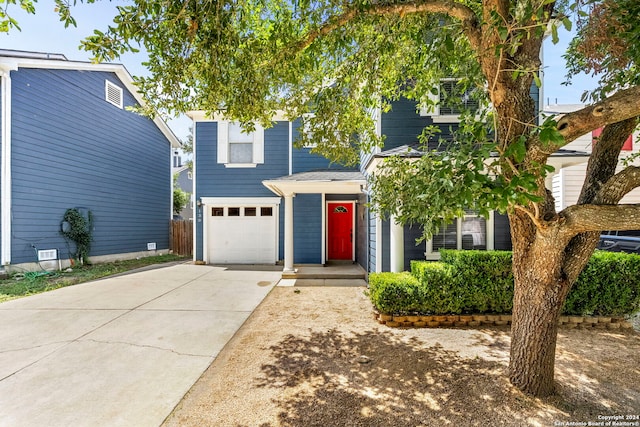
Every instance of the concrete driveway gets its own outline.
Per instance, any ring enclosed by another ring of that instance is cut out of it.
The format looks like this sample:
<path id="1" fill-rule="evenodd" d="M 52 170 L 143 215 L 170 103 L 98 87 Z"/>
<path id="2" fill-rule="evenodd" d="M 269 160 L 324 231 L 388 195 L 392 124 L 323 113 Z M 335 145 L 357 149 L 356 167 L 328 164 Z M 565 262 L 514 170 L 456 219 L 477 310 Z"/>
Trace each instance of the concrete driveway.
<path id="1" fill-rule="evenodd" d="M 280 278 L 281 270 L 271 269 L 230 268 L 181 264 L 82 284 L 0 304 L 0 426 L 136 426 L 159 426 Z"/>

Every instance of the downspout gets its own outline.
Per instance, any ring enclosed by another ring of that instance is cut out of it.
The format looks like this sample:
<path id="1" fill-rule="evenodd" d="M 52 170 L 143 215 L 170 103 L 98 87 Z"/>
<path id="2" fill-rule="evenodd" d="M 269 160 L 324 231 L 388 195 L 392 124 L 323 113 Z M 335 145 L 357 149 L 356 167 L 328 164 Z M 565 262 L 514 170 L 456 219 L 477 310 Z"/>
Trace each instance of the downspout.
<path id="1" fill-rule="evenodd" d="M 293 152 L 293 138 L 292 133 L 293 129 L 292 122 L 290 119 L 289 124 L 288 141 L 289 151 L 288 174 L 292 176 L 293 164 L 292 156 Z"/>
<path id="2" fill-rule="evenodd" d="M 0 213 L 0 228 L 1 232 L 0 247 L 0 265 L 3 266 L 9 265 L 11 261 L 11 200 L 12 202 L 11 192 L 11 84 L 10 69 L 0 66 L 1 88 L 1 142 L 0 187 L 1 208 Z"/>
<path id="3" fill-rule="evenodd" d="M 196 130 L 197 129 L 196 120 L 192 118 L 192 126 L 191 130 L 192 134 L 192 196 L 194 200 L 193 203 L 193 219 L 192 230 L 193 236 L 192 259 L 195 263 L 197 259 L 197 248 L 198 244 L 196 236 L 197 236 L 197 223 L 202 220 L 204 207 L 202 205 L 199 197 L 197 193 L 196 178 L 197 165 L 196 163 L 197 159 L 196 152 L 197 137 Z M 204 252 L 204 245 L 203 247 L 203 254 Z"/>

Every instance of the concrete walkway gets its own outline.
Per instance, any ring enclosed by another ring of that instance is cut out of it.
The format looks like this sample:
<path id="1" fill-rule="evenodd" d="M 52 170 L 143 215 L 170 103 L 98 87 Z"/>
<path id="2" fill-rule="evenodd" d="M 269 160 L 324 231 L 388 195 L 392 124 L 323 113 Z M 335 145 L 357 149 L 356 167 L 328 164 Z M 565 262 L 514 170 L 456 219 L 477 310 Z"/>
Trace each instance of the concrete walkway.
<path id="1" fill-rule="evenodd" d="M 0 426 L 93 426 L 159 426 L 280 278 L 281 269 L 231 268 L 184 264 L 86 283 L 0 304 Z"/>

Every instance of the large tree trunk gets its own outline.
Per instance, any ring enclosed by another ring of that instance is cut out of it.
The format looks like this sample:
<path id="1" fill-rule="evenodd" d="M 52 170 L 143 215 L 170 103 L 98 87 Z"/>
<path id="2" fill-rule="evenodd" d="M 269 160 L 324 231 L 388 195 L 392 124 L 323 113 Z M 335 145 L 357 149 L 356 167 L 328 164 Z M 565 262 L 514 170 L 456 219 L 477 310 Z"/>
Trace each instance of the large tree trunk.
<path id="1" fill-rule="evenodd" d="M 511 333 L 512 337 L 509 372 L 511 383 L 523 391 L 536 396 L 546 396 L 554 393 L 554 365 L 558 320 L 571 284 L 563 274 L 564 250 L 562 243 L 542 238 L 531 225 L 529 220 L 525 215 L 512 214 L 510 218 L 514 244 L 513 253 L 513 269 L 515 282 L 512 326 Z"/>
<path id="2" fill-rule="evenodd" d="M 567 241 L 561 236 L 566 231 L 561 222 L 554 222 L 557 217 L 553 199 L 547 189 L 545 205 L 540 206 L 542 218 L 548 220 L 545 231 L 538 228 L 527 214 L 517 211 L 509 216 L 513 243 L 513 269 L 515 282 L 512 327 L 512 338 L 509 374 L 512 384 L 527 393 L 538 396 L 546 396 L 554 393 L 554 366 L 558 319 L 570 289 L 592 254 L 598 240 L 599 232 L 580 233 Z M 635 120 L 630 119 L 607 127 L 600 142 L 596 145 L 588 166 L 587 175 L 578 204 L 600 203 L 605 204 L 616 204 L 625 192 L 612 192 L 599 196 L 598 189 L 614 175 L 622 144 L 635 125 Z"/>

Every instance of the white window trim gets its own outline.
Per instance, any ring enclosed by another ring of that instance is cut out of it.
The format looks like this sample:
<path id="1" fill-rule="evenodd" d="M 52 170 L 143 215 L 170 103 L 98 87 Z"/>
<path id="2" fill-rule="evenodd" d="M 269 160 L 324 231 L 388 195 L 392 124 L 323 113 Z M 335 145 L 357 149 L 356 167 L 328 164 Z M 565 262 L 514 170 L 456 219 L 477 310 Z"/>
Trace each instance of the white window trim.
<path id="1" fill-rule="evenodd" d="M 105 80 L 105 100 L 111 104 L 123 110 L 123 89 L 117 85 L 108 80 Z M 110 96 L 110 92 L 115 91 L 118 93 L 119 102 L 114 102 Z"/>
<path id="2" fill-rule="evenodd" d="M 309 125 L 307 121 L 303 121 L 302 125 L 299 127 L 298 131 L 306 134 L 310 132 L 309 129 Z M 310 119 L 315 117 L 315 113 L 306 113 L 302 115 L 304 119 Z M 310 143 L 312 144 L 304 145 L 302 148 L 310 149 L 318 147 L 316 143 Z"/>
<path id="3" fill-rule="evenodd" d="M 429 93 L 428 98 L 436 105 L 420 106 L 419 115 L 423 117 L 432 117 L 432 121 L 435 123 L 456 123 L 460 122 L 460 114 L 440 114 L 440 88 L 442 82 L 456 81 L 461 80 L 456 78 L 445 78 L 439 80 L 437 94 Z M 479 109 L 479 110 L 483 108 L 482 104 Z"/>
<path id="4" fill-rule="evenodd" d="M 495 246 L 494 238 L 495 236 L 495 232 L 494 211 L 491 211 L 488 218 L 486 220 L 486 251 L 494 250 Z M 438 260 L 441 258 L 440 251 L 433 251 L 433 240 L 428 240 L 426 243 L 425 259 L 430 260 Z M 464 217 L 456 218 L 456 236 L 457 240 L 456 245 L 459 251 L 462 247 L 462 219 L 468 217 L 473 217 L 477 215 L 465 215 Z"/>
<path id="5" fill-rule="evenodd" d="M 253 147 L 253 162 L 249 163 L 229 163 L 229 121 L 219 121 L 218 124 L 217 149 L 217 164 L 223 164 L 228 168 L 251 168 L 264 163 L 264 129 L 260 124 L 255 124 Z"/>

